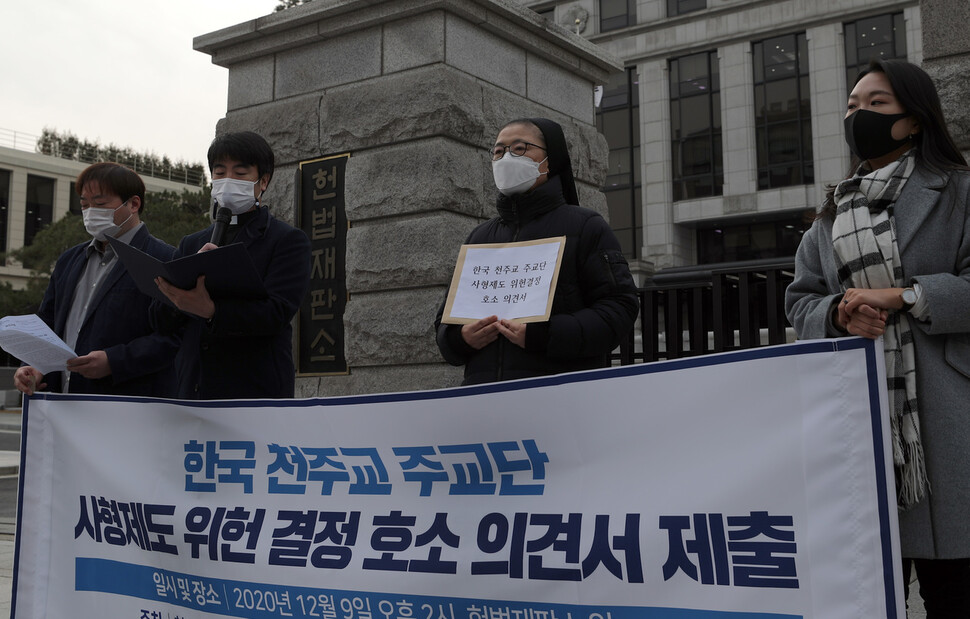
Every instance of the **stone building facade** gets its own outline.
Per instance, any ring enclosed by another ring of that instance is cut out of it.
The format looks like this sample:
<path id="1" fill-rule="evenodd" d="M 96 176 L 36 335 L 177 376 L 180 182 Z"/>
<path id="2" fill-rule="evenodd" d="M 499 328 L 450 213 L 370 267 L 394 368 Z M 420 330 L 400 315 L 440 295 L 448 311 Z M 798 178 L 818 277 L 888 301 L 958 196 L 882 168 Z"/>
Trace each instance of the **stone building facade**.
<path id="1" fill-rule="evenodd" d="M 924 14 L 945 13 L 944 4 L 966 13 L 967 3 L 956 0 L 813 0 L 572 0 L 560 2 L 524 0 L 524 4 L 565 27 L 582 27 L 581 35 L 619 57 L 627 73 L 611 77 L 597 112 L 598 124 L 612 146 L 606 187 L 612 223 L 625 242 L 625 251 L 644 275 L 665 267 L 791 257 L 805 226 L 805 214 L 817 207 L 826 185 L 845 177 L 850 157 L 843 139 L 842 121 L 851 80 L 871 56 L 898 57 L 923 65 L 928 28 L 924 28 Z M 968 36 L 953 25 L 944 35 L 949 50 L 956 38 Z"/>
<path id="2" fill-rule="evenodd" d="M 959 0 L 921 0 L 920 7 L 922 15 L 924 56 L 922 66 L 934 79 L 940 94 L 948 125 L 964 156 L 970 159 L 970 107 L 966 103 L 970 97 L 970 33 L 965 25 L 970 22 L 970 2 Z"/>
<path id="3" fill-rule="evenodd" d="M 450 282 L 459 247 L 475 225 L 493 214 L 495 192 L 486 149 L 504 123 L 520 117 L 545 116 L 562 124 L 569 140 L 582 204 L 606 212 L 603 186 L 608 145 L 594 127 L 594 87 L 621 67 L 609 53 L 511 0 L 408 0 L 331 2 L 320 0 L 196 38 L 195 48 L 212 56 L 213 62 L 229 69 L 228 110 L 217 131 L 254 130 L 267 138 L 275 150 L 278 168 L 264 200 L 283 220 L 298 221 L 296 180 L 300 162 L 349 151 L 344 184 L 347 217 L 345 351 L 350 373 L 336 376 L 297 376 L 297 396 L 353 394 L 443 387 L 458 384 L 461 370 L 443 365 L 434 341 L 433 318 Z"/>
<path id="4" fill-rule="evenodd" d="M 217 131 L 251 129 L 263 133 L 274 146 L 281 165 L 268 196 L 277 216 L 294 221 L 298 162 L 322 155 L 351 152 L 347 168 L 347 308 L 344 320 L 349 375 L 334 377 L 298 377 L 298 395 L 309 396 L 432 388 L 456 384 L 459 372 L 443 366 L 434 345 L 430 319 L 443 296 L 458 248 L 468 231 L 491 212 L 493 186 L 482 148 L 511 117 L 550 116 L 565 126 L 577 167 L 582 203 L 606 212 L 640 281 L 664 268 L 790 258 L 827 185 L 844 177 L 850 162 L 841 124 L 851 81 L 872 55 L 905 59 L 924 66 L 937 80 L 951 127 L 962 148 L 970 148 L 970 115 L 965 106 L 970 47 L 965 29 L 970 4 L 963 0 L 494 0 L 451 1 L 393 0 L 382 2 L 316 0 L 308 4 L 196 38 L 195 47 L 229 70 L 228 111 Z"/>

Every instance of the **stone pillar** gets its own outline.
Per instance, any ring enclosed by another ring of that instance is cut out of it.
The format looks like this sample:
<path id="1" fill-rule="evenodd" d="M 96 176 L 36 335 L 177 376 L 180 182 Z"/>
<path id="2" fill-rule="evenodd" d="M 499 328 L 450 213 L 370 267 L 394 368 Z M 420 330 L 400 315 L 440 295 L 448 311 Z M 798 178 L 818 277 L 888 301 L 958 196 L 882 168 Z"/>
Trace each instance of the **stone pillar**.
<path id="1" fill-rule="evenodd" d="M 970 3 L 965 0 L 920 0 L 920 14 L 922 29 L 923 60 L 922 66 L 933 79 L 939 93 L 949 130 L 965 157 L 970 158 L 970 107 L 966 103 L 970 95 L 970 82 L 967 78 L 970 67 L 970 32 L 966 29 L 970 19 Z"/>
<path id="2" fill-rule="evenodd" d="M 845 115 L 848 94 L 846 85 L 845 46 L 841 23 L 832 23 L 807 29 L 808 55 L 812 120 L 813 153 L 815 153 L 815 184 L 818 195 L 824 195 L 827 185 L 838 182 L 845 177 L 850 165 L 849 151 L 845 144 L 843 119 Z"/>
<path id="3" fill-rule="evenodd" d="M 350 151 L 344 184 L 348 217 L 346 351 L 350 372 L 347 376 L 297 378 L 298 397 L 438 388 L 458 384 L 461 372 L 442 363 L 434 341 L 432 321 L 450 281 L 459 246 L 473 227 L 494 213 L 494 187 L 485 149 L 505 122 L 521 117 L 546 116 L 564 125 L 583 204 L 606 214 L 606 199 L 598 190 L 605 178 L 608 146 L 594 126 L 593 88 L 621 65 L 605 51 L 510 0 L 347 0 L 340 2 L 313 2 L 196 38 L 195 48 L 211 55 L 215 64 L 229 68 L 228 111 L 216 131 L 254 130 L 266 137 L 275 150 L 278 168 L 266 197 L 276 216 L 293 222 L 298 162 Z"/>
<path id="4" fill-rule="evenodd" d="M 758 190 L 758 175 L 755 113 L 754 86 L 754 75 L 750 41 L 744 41 L 719 48 L 720 64 L 720 85 L 723 156 L 723 196 L 753 196 Z"/>
<path id="5" fill-rule="evenodd" d="M 641 151 L 644 236 L 644 244 L 641 255 L 657 269 L 690 263 L 692 255 L 692 239 L 688 231 L 674 223 L 674 204 L 672 198 L 672 187 L 673 173 L 670 140 L 670 120 L 669 77 L 666 59 L 645 61 L 638 65 L 640 80 Z"/>

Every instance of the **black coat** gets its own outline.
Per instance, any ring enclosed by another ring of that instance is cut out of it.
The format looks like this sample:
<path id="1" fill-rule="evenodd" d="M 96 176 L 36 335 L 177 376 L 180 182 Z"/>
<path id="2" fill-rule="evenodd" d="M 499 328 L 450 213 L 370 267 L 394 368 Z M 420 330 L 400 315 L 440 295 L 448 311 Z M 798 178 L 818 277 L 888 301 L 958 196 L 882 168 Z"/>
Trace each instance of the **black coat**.
<path id="1" fill-rule="evenodd" d="M 292 350 L 292 320 L 308 289 L 310 270 L 310 243 L 304 232 L 272 217 L 267 208 L 260 208 L 243 219 L 233 241 L 245 244 L 268 295 L 261 299 L 214 298 L 216 310 L 211 322 L 189 315 L 157 302 L 153 305 L 152 314 L 160 331 L 181 334 L 181 346 L 176 360 L 179 399 L 285 398 L 294 396 L 295 371 Z M 211 238 L 212 226 L 183 238 L 176 253 L 176 258 L 195 253 Z"/>
<path id="2" fill-rule="evenodd" d="M 118 260 L 101 284 L 82 323 L 74 349 L 79 356 L 98 350 L 105 350 L 112 375 L 99 379 L 88 379 L 75 372 L 71 377 L 68 391 L 75 393 L 175 397 L 175 375 L 173 361 L 178 344 L 175 338 L 153 332 L 149 317 L 150 297 L 140 292 L 122 262 Z M 67 250 L 58 258 L 38 314 L 58 336 L 64 339 L 66 325 L 76 286 L 87 262 L 87 248 L 91 242 L 84 242 Z M 131 239 L 130 245 L 164 262 L 171 259 L 175 248 L 150 235 L 146 227 L 142 226 Z M 49 390 L 56 392 L 62 391 L 62 372 L 55 372 L 44 377 Z"/>
<path id="3" fill-rule="evenodd" d="M 529 323 L 526 329 L 526 345 L 523 349 L 500 336 L 498 340 L 477 351 L 466 344 L 460 335 L 461 326 L 441 324 L 442 307 L 436 320 L 437 343 L 445 360 L 454 365 L 465 365 L 465 384 L 477 384 L 604 367 L 609 365 L 609 355 L 632 328 L 638 312 L 636 287 L 616 237 L 605 220 L 594 211 L 565 203 L 558 177 L 554 177 L 532 191 L 509 198 L 500 196 L 498 203 L 499 216 L 478 226 L 467 239 L 468 244 L 503 243 L 566 236 L 566 243 L 550 318 L 547 322 Z"/>

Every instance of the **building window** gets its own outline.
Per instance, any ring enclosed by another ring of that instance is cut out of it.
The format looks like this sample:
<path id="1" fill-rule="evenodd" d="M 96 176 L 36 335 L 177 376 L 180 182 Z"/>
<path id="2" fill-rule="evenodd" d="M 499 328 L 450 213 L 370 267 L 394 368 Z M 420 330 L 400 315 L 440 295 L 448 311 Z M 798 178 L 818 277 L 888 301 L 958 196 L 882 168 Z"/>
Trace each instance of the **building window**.
<path id="1" fill-rule="evenodd" d="M 907 55 L 904 15 L 900 13 L 879 15 L 844 24 L 844 32 L 847 78 L 847 82 L 850 92 L 860 71 L 867 68 L 871 59 L 905 59 Z"/>
<path id="2" fill-rule="evenodd" d="M 793 257 L 804 232 L 809 228 L 814 217 L 814 211 L 810 210 L 793 214 L 788 214 L 778 219 L 767 221 L 763 219 L 753 222 L 727 224 L 723 222 L 708 225 L 697 230 L 698 264 L 708 264 L 765 259 Z"/>
<path id="3" fill-rule="evenodd" d="M 642 233 L 642 225 L 640 164 L 638 74 L 633 67 L 619 74 L 615 74 L 605 86 L 596 118 L 597 128 L 606 138 L 610 149 L 606 182 L 603 190 L 607 199 L 611 226 L 619 240 L 624 254 L 629 258 L 637 258 Z"/>
<path id="4" fill-rule="evenodd" d="M 805 33 L 778 37 L 755 43 L 753 47 L 755 111 L 758 171 L 758 188 L 762 189 L 814 183 L 807 43 Z"/>
<path id="5" fill-rule="evenodd" d="M 707 0 L 667 0 L 667 16 L 672 17 L 700 10 L 707 8 Z"/>
<path id="6" fill-rule="evenodd" d="M 82 211 L 81 207 L 80 198 L 76 191 L 76 183 L 72 181 L 70 184 L 69 195 L 69 213 L 76 215 L 81 215 Z"/>
<path id="7" fill-rule="evenodd" d="M 670 79 L 672 159 L 673 167 L 673 201 L 720 195 L 723 190 L 723 169 L 718 60 L 715 52 L 704 52 L 670 61 Z"/>
<path id="8" fill-rule="evenodd" d="M 29 246 L 37 233 L 53 221 L 53 209 L 55 180 L 50 178 L 28 175 L 27 184 L 26 215 L 24 237 L 24 246 Z"/>
<path id="9" fill-rule="evenodd" d="M 630 26 L 636 24 L 636 0 L 600 0 L 600 31 L 604 32 Z"/>
<path id="10" fill-rule="evenodd" d="M 7 170 L 0 170 L 0 253 L 7 252 L 7 235 L 9 215 L 10 185 L 11 172 Z"/>

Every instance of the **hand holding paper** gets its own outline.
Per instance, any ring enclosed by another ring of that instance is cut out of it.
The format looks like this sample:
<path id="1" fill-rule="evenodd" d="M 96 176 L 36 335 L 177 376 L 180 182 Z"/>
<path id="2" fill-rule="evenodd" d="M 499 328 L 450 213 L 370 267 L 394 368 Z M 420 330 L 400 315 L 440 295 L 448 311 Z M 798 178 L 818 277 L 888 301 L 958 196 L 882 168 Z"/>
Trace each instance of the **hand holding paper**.
<path id="1" fill-rule="evenodd" d="M 82 356 L 77 357 L 67 362 L 67 371 L 78 373 L 85 378 L 94 380 L 106 377 L 112 374 L 106 351 L 101 350 L 97 350 Z"/>
<path id="2" fill-rule="evenodd" d="M 66 370 L 66 362 L 77 357 L 76 353 L 65 343 L 35 314 L 19 316 L 6 316 L 0 320 L 0 347 L 26 364 L 35 367 L 42 375 L 52 372 Z"/>
<path id="3" fill-rule="evenodd" d="M 45 389 L 47 385 L 42 382 L 43 374 L 38 370 L 30 366 L 21 366 L 16 372 L 14 376 L 14 385 L 17 390 L 28 395 L 34 395 L 34 392 Z"/>

